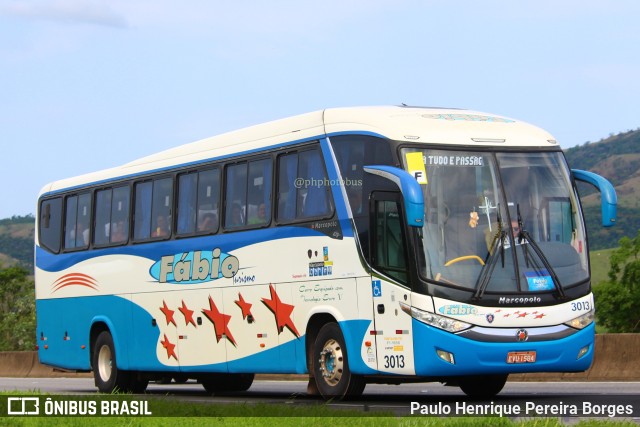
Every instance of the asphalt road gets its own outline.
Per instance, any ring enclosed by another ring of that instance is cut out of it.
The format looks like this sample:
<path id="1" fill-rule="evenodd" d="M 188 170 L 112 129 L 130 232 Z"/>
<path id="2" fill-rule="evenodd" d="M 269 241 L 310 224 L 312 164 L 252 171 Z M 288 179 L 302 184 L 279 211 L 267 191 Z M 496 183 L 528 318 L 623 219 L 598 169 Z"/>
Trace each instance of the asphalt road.
<path id="1" fill-rule="evenodd" d="M 564 417 L 570 417 L 573 405 L 580 411 L 579 415 L 608 417 L 612 412 L 618 417 L 640 421 L 640 382 L 508 382 L 500 395 L 489 400 L 470 400 L 456 387 L 446 387 L 436 383 L 389 385 L 368 384 L 361 399 L 353 401 L 330 403 L 330 407 L 363 411 L 383 411 L 402 415 L 470 415 L 469 411 L 485 411 L 495 414 L 512 415 L 506 412 L 518 406 L 522 411 L 531 410 L 517 415 L 524 416 L 540 415 Z M 149 396 L 171 396 L 180 401 L 226 403 L 262 403 L 296 405 L 306 405 L 325 404 L 319 398 L 307 395 L 305 381 L 265 381 L 256 381 L 247 392 L 230 395 L 209 396 L 200 385 L 191 381 L 185 384 L 150 384 L 147 390 Z M 97 394 L 92 378 L 0 378 L 0 391 L 37 391 L 55 394 L 88 395 Z"/>

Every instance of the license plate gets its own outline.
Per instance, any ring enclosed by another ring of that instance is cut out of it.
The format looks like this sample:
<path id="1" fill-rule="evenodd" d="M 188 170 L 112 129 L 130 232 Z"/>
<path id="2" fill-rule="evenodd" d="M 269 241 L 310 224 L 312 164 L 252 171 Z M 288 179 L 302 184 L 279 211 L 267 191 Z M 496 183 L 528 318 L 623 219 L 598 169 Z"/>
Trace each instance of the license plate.
<path id="1" fill-rule="evenodd" d="M 509 352 L 507 355 L 507 363 L 512 364 L 528 363 L 532 363 L 536 362 L 536 351 L 520 351 L 518 352 Z"/>

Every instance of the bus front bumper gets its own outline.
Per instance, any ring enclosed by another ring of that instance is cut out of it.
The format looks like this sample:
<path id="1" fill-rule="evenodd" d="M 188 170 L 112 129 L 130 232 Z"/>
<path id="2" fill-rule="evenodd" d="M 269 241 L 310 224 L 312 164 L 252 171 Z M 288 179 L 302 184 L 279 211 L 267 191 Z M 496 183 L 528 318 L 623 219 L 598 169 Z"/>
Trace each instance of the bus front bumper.
<path id="1" fill-rule="evenodd" d="M 470 339 L 432 327 L 413 319 L 413 323 L 416 376 L 446 376 L 543 372 L 582 372 L 590 367 L 593 359 L 595 324 L 593 323 L 569 336 L 554 340 L 530 342 L 518 342 L 514 334 L 513 342 L 484 342 Z M 511 357 L 511 363 L 507 362 Z"/>

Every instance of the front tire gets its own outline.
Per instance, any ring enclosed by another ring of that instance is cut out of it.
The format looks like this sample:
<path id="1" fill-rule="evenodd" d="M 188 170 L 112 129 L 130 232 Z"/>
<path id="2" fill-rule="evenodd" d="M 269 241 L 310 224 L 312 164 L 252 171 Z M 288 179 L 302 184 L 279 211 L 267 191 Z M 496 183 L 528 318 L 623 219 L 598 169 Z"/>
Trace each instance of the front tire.
<path id="1" fill-rule="evenodd" d="M 461 389 L 467 396 L 475 398 L 489 398 L 498 394 L 503 388 L 508 378 L 508 374 L 501 375 L 483 375 L 466 377 L 460 380 L 459 385 Z"/>
<path id="2" fill-rule="evenodd" d="M 319 392 L 323 398 L 340 400 L 344 398 L 360 396 L 366 385 L 364 378 L 350 373 L 347 351 L 342 331 L 337 323 L 332 322 L 324 325 L 320 330 L 317 336 L 312 350 L 313 374 Z"/>

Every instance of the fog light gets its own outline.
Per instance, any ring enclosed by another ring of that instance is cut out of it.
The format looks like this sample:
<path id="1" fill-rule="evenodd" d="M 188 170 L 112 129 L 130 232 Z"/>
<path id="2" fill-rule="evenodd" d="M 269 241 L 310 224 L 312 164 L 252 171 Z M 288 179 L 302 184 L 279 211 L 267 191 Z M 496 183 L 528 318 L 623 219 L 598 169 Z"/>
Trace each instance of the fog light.
<path id="1" fill-rule="evenodd" d="M 590 346 L 588 345 L 580 349 L 577 356 L 577 359 L 579 359 L 585 355 L 586 355 L 589 350 Z"/>
<path id="2" fill-rule="evenodd" d="M 451 364 L 455 364 L 455 362 L 454 355 L 451 353 L 443 350 L 437 349 L 436 352 L 439 358 Z"/>

